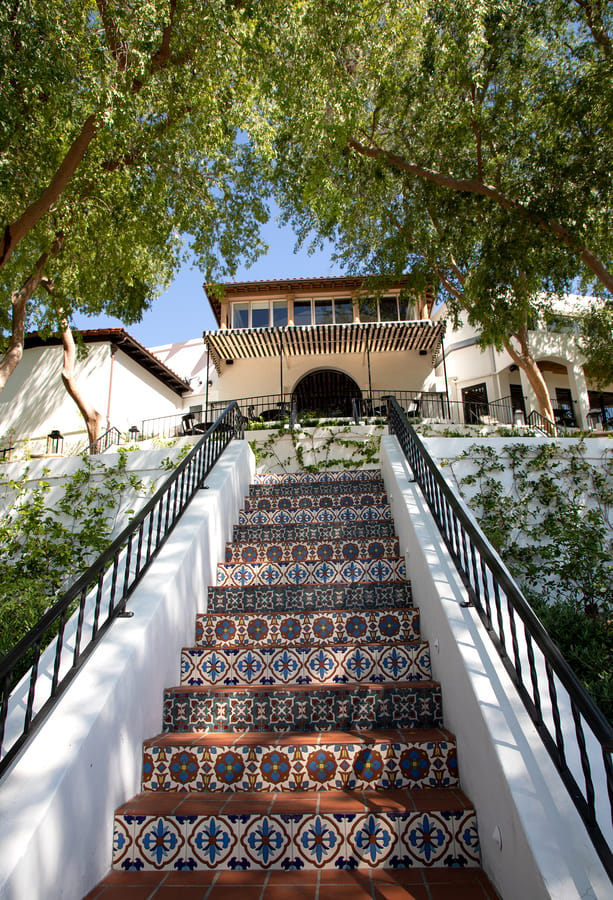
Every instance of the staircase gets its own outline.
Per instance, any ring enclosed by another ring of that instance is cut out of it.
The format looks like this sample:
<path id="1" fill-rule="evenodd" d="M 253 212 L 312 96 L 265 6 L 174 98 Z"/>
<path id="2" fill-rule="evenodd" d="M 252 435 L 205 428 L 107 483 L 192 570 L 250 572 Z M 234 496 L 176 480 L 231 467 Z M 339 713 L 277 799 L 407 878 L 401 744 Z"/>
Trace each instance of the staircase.
<path id="1" fill-rule="evenodd" d="M 440 686 L 432 680 L 428 645 L 423 641 L 379 472 L 363 471 L 259 477 L 252 487 L 209 599 L 209 611 L 197 617 L 195 646 L 182 650 L 181 684 L 164 692 L 163 733 L 144 744 L 142 792 L 116 811 L 112 872 L 87 897 L 206 897 L 311 898 L 478 898 L 497 896 L 480 867 L 476 813 L 459 786 L 455 740 L 443 726 Z"/>

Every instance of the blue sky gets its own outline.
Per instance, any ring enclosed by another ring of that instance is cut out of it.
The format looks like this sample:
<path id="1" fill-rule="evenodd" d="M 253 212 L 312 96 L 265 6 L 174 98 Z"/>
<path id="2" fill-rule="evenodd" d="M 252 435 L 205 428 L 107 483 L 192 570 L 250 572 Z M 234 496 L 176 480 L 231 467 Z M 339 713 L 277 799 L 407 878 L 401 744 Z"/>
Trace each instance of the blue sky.
<path id="1" fill-rule="evenodd" d="M 199 270 L 185 263 L 170 287 L 157 299 L 138 324 L 126 326 L 126 330 L 144 346 L 153 347 L 200 337 L 203 331 L 215 328 L 216 324 L 202 287 L 204 278 Z M 295 235 L 289 227 L 281 227 L 272 219 L 262 230 L 263 238 L 270 248 L 268 254 L 262 257 L 250 268 L 240 268 L 235 277 L 236 281 L 297 277 L 322 276 L 341 274 L 340 268 L 331 261 L 331 248 L 309 255 L 305 249 L 294 255 Z M 107 316 L 89 317 L 79 315 L 74 318 L 75 326 L 85 329 L 112 327 L 123 327 L 119 320 Z"/>

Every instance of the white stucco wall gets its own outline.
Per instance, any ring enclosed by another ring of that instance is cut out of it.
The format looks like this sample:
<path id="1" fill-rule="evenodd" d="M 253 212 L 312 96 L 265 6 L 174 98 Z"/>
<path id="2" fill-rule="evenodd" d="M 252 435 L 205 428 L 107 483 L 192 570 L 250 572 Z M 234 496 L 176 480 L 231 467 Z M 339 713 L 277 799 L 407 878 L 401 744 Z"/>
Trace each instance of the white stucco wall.
<path id="1" fill-rule="evenodd" d="M 68 396 L 61 380 L 62 358 L 62 346 L 28 349 L 0 395 L 0 435 L 12 428 L 17 438 L 43 438 L 54 429 L 59 429 L 64 436 L 85 431 L 84 422 L 73 400 Z M 96 344 L 90 346 L 87 357 L 76 361 L 75 373 L 85 395 L 100 411 L 106 419 L 110 366 L 110 348 L 108 344 Z"/>
<path id="2" fill-rule="evenodd" d="M 53 430 L 59 430 L 64 437 L 64 452 L 72 445 L 86 443 L 87 435 L 84 421 L 75 403 L 68 395 L 61 381 L 63 352 L 60 345 L 25 350 L 23 358 L 0 395 L 0 436 L 12 429 L 17 440 L 34 439 L 30 451 L 37 454 L 46 452 L 46 436 Z M 77 359 L 75 366 L 75 377 L 84 398 L 98 410 L 103 418 L 103 430 L 112 425 L 125 433 L 132 424 L 139 425 L 144 418 L 170 415 L 183 409 L 182 398 L 167 387 L 119 348 L 113 356 L 110 344 L 101 342 L 88 345 L 86 357 Z"/>
<path id="3" fill-rule="evenodd" d="M 206 481 L 208 489 L 198 493 L 129 602 L 133 618 L 116 620 L 57 706 L 4 777 L 0 790 L 0 899 L 5 900 L 79 900 L 107 873 L 111 862 L 113 814 L 116 807 L 140 790 L 143 740 L 161 731 L 163 689 L 179 681 L 180 648 L 193 638 L 195 612 L 206 609 L 207 585 L 214 582 L 215 565 L 221 560 L 253 473 L 253 457 L 246 442 L 235 441 L 228 447 Z"/>
<path id="4" fill-rule="evenodd" d="M 278 358 L 237 360 L 230 366 L 223 365 L 222 375 L 211 392 L 211 400 L 234 399 L 280 393 L 280 366 Z M 428 390 L 433 379 L 431 353 L 421 357 L 417 351 L 387 353 L 371 353 L 371 382 L 374 390 Z M 324 369 L 330 369 L 347 374 L 355 381 L 363 392 L 369 389 L 368 366 L 366 354 L 327 354 L 323 355 L 283 357 L 283 383 L 284 393 L 291 393 L 301 379 L 307 374 Z"/>
<path id="5" fill-rule="evenodd" d="M 203 339 L 199 337 L 187 341 L 157 346 L 148 349 L 173 371 L 182 377 L 190 381 L 194 395 L 205 394 L 205 389 L 207 365 L 207 351 Z M 210 359 L 208 378 L 215 384 L 218 376 L 212 361 Z"/>
<path id="6" fill-rule="evenodd" d="M 462 607 L 467 595 L 418 487 L 414 483 L 407 464 L 395 438 L 387 436 L 382 439 L 382 470 L 400 543 L 411 578 L 415 603 L 419 606 L 423 636 L 430 642 L 433 676 L 442 683 L 444 720 L 457 737 L 459 768 L 462 786 L 476 807 L 484 867 L 504 900 L 597 900 L 611 897 L 611 884 L 592 847 L 582 823 L 491 642 L 474 609 Z"/>
<path id="7" fill-rule="evenodd" d="M 181 411 L 183 407 L 182 397 L 167 387 L 150 373 L 119 349 L 115 355 L 112 382 L 110 389 L 109 424 L 117 428 L 122 432 L 127 432 L 130 426 L 135 425 L 140 426 L 143 419 L 171 415 Z"/>
<path id="8" fill-rule="evenodd" d="M 457 459 L 474 444 L 493 449 L 499 457 L 503 454 L 504 448 L 516 442 L 514 438 L 480 436 L 473 438 L 456 438 L 422 437 L 421 440 L 432 457 L 438 462 L 445 460 L 453 460 L 453 467 L 446 466 L 442 468 L 443 473 L 452 486 L 467 475 L 475 474 L 476 468 L 469 456 L 462 459 Z M 585 461 L 596 467 L 602 466 L 605 455 L 613 452 L 613 436 L 609 438 L 590 438 L 582 442 L 584 449 L 582 457 Z M 563 450 L 577 445 L 580 440 L 573 438 L 550 438 L 542 437 L 521 438 L 521 445 L 536 448 L 546 444 L 556 444 Z M 492 474 L 499 479 L 506 491 L 511 491 L 513 483 L 513 474 L 509 469 Z M 478 485 L 472 486 L 468 485 L 463 490 L 469 497 L 479 489 Z"/>

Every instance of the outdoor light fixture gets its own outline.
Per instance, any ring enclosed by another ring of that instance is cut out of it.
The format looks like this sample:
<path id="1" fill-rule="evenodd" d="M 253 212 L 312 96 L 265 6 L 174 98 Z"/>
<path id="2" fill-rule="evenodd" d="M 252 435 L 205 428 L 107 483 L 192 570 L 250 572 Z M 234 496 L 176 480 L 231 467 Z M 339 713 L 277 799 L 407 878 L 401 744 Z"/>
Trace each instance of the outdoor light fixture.
<path id="1" fill-rule="evenodd" d="M 136 440 L 139 434 L 139 428 L 134 425 L 129 428 L 129 433 L 132 440 Z"/>
<path id="2" fill-rule="evenodd" d="M 52 430 L 50 434 L 47 437 L 47 454 L 59 454 L 63 447 L 64 439 L 59 430 Z"/>

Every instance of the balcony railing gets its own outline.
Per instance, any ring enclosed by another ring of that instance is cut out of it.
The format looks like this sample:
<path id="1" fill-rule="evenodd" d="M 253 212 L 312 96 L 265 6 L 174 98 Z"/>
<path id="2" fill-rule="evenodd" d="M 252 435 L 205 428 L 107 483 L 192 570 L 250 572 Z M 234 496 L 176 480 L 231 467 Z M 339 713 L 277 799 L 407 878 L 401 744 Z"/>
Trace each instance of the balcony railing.
<path id="1" fill-rule="evenodd" d="M 595 848 L 609 875 L 613 879 L 613 852 L 611 844 L 613 801 L 613 729 L 578 679 L 536 616 L 496 552 L 479 529 L 471 520 L 430 456 L 398 404 L 390 401 L 389 433 L 395 434 L 412 470 L 415 480 L 421 488 L 440 532 L 461 576 L 469 597 L 480 617 L 539 734 L 584 822 Z"/>
<path id="2" fill-rule="evenodd" d="M 308 408 L 298 406 L 291 393 L 262 395 L 238 398 L 236 401 L 246 429 L 250 427 L 311 418 L 340 418 L 353 419 L 356 423 L 378 418 L 387 418 L 389 402 L 392 396 L 410 419 L 449 425 L 506 426 L 528 425 L 553 436 L 557 434 L 556 423 L 549 423 L 535 411 L 526 419 L 510 396 L 491 401 L 450 400 L 445 392 L 379 389 L 363 392 L 363 396 L 311 396 Z M 227 401 L 210 402 L 208 408 L 143 420 L 141 428 L 143 438 L 153 437 L 172 438 L 188 434 L 199 434 L 207 430 Z"/>
<path id="3" fill-rule="evenodd" d="M 116 617 L 126 614 L 127 601 L 170 534 L 188 504 L 226 447 L 234 437 L 243 437 L 243 420 L 235 403 L 231 403 L 146 505 L 108 548 L 45 613 L 38 623 L 0 662 L 0 776 L 23 746 L 32 732 L 49 713 Z M 11 701 L 11 692 L 23 672 L 17 702 Z M 47 672 L 42 671 L 41 657 L 47 646 Z"/>

